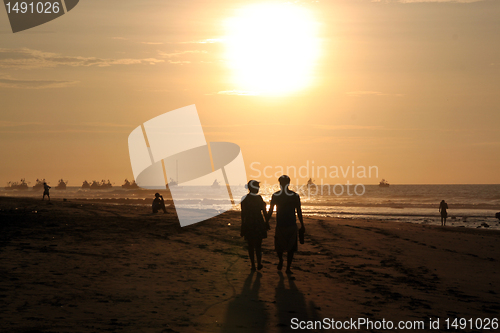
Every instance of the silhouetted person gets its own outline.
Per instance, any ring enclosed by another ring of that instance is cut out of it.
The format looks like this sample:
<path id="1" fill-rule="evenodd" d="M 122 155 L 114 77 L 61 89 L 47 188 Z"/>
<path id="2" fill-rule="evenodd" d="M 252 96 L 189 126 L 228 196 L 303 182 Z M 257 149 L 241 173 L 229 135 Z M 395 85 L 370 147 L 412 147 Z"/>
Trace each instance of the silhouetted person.
<path id="1" fill-rule="evenodd" d="M 441 226 L 445 226 L 447 217 L 447 212 L 448 206 L 444 199 L 442 200 L 439 207 L 439 211 L 441 214 Z"/>
<path id="2" fill-rule="evenodd" d="M 266 205 L 263 199 L 258 193 L 260 186 L 258 181 L 254 180 L 250 180 L 247 185 L 249 192 L 241 201 L 241 218 L 242 220 L 240 236 L 245 238 L 248 244 L 248 252 L 251 263 L 251 267 L 252 271 L 256 270 L 254 255 L 254 251 L 257 258 L 257 269 L 261 270 L 263 266 L 261 265 L 262 249 L 261 247 L 263 238 L 267 238 L 267 231 L 269 228 L 269 224 L 264 221 L 264 217 L 266 214 Z"/>
<path id="3" fill-rule="evenodd" d="M 152 209 L 153 213 L 157 213 L 159 210 L 163 210 L 164 213 L 167 213 L 163 197 L 158 193 L 155 193 L 155 198 L 153 201 L 152 205 Z"/>
<path id="4" fill-rule="evenodd" d="M 287 175 L 283 175 L 278 180 L 280 184 L 281 190 L 273 194 L 271 200 L 270 207 L 267 215 L 266 222 L 268 222 L 272 215 L 275 205 L 277 208 L 276 227 L 275 238 L 275 250 L 277 253 L 279 259 L 278 270 L 281 270 L 283 266 L 283 252 L 287 252 L 287 263 L 286 274 L 292 274 L 291 270 L 290 270 L 294 254 L 298 247 L 297 240 L 297 230 L 296 217 L 297 215 L 301 224 L 301 229 L 305 231 L 302 214 L 300 198 L 298 194 L 289 189 L 290 179 Z"/>
<path id="5" fill-rule="evenodd" d="M 45 182 L 43 184 L 44 190 L 42 200 L 44 200 L 45 196 L 47 196 L 49 201 L 50 201 L 50 196 L 49 191 L 51 187 Z"/>

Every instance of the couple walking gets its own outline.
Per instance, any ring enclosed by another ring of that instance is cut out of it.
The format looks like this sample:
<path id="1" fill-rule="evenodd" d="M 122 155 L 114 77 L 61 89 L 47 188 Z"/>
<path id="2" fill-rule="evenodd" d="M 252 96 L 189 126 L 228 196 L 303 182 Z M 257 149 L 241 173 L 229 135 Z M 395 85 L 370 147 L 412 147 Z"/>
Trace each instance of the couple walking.
<path id="1" fill-rule="evenodd" d="M 288 176 L 284 175 L 278 179 L 280 186 L 280 191 L 276 192 L 272 195 L 269 211 L 266 211 L 266 205 L 262 197 L 258 194 L 260 186 L 258 181 L 254 180 L 250 180 L 247 185 L 250 193 L 244 197 L 241 203 L 241 216 L 242 220 L 241 231 L 241 236 L 247 240 L 248 244 L 248 251 L 252 266 L 252 270 L 262 269 L 261 259 L 262 255 L 262 239 L 267 237 L 267 230 L 270 230 L 270 226 L 269 221 L 276 205 L 277 216 L 276 219 L 275 248 L 279 261 L 277 268 L 281 270 L 283 266 L 283 253 L 287 251 L 287 261 L 286 274 L 292 274 L 291 265 L 293 260 L 294 252 L 297 251 L 297 232 L 296 215 L 301 223 L 300 233 L 303 234 L 305 230 L 302 214 L 300 199 L 299 195 L 289 189 L 290 179 Z M 255 255 L 257 258 L 257 268 L 255 265 Z"/>

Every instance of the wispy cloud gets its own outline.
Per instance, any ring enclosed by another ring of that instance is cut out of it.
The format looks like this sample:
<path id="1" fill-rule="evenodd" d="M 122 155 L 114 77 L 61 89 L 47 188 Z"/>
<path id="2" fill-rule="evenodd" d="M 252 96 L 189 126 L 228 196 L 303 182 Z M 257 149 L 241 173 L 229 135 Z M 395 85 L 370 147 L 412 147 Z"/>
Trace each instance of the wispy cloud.
<path id="1" fill-rule="evenodd" d="M 77 81 L 73 81 L 51 80 L 23 80 L 11 78 L 10 76 L 4 75 L 0 75 L 0 87 L 10 88 L 27 89 L 36 89 L 57 88 L 61 88 L 70 86 L 79 82 Z"/>
<path id="2" fill-rule="evenodd" d="M 236 90 L 227 90 L 225 91 L 220 91 L 215 94 L 222 95 L 230 95 L 249 96 L 256 96 L 260 94 L 257 92 L 248 91 Z M 208 93 L 210 94 L 205 94 L 208 95 L 215 95 L 212 93 Z"/>
<path id="3" fill-rule="evenodd" d="M 191 41 L 181 42 L 175 43 L 178 44 L 208 44 L 219 43 L 223 43 L 225 40 L 221 38 L 216 38 L 218 39 L 207 39 L 195 41 Z"/>
<path id="4" fill-rule="evenodd" d="M 168 53 L 160 51 L 158 51 L 159 55 L 164 58 L 168 58 L 177 57 L 189 54 L 205 54 L 209 52 L 202 50 L 188 50 L 186 51 L 179 51 Z"/>
<path id="5" fill-rule="evenodd" d="M 168 52 L 158 51 L 159 57 L 165 58 L 167 63 L 172 64 L 189 64 L 194 62 L 201 63 L 205 63 L 205 61 L 196 60 L 195 56 L 207 54 L 208 52 L 204 50 L 187 50 L 185 51 L 177 51 L 166 53 Z M 183 58 L 181 59 L 177 59 L 173 60 L 173 58 Z"/>
<path id="6" fill-rule="evenodd" d="M 351 96 L 403 96 L 403 94 L 386 93 L 377 91 L 350 91 L 352 92 L 347 92 L 344 94 Z"/>
<path id="7" fill-rule="evenodd" d="M 335 130 L 355 130 L 359 129 L 364 130 L 380 130 L 385 128 L 382 126 L 372 126 L 352 125 L 331 125 L 315 124 L 311 126 L 314 128 L 320 129 Z"/>
<path id="8" fill-rule="evenodd" d="M 126 58 L 122 59 L 108 59 L 93 57 L 70 56 L 66 56 L 54 53 L 45 52 L 26 48 L 20 49 L 0 49 L 0 68 L 30 69 L 52 67 L 62 66 L 83 67 L 95 66 L 100 67 L 106 67 L 114 65 L 125 65 L 142 64 L 147 63 L 152 65 L 163 62 L 164 60 L 155 58 L 137 59 L 130 59 Z"/>
<path id="9" fill-rule="evenodd" d="M 121 127 L 130 128 L 131 126 L 132 125 L 124 124 L 112 123 L 94 122 L 84 122 L 80 124 L 84 126 L 97 127 Z"/>

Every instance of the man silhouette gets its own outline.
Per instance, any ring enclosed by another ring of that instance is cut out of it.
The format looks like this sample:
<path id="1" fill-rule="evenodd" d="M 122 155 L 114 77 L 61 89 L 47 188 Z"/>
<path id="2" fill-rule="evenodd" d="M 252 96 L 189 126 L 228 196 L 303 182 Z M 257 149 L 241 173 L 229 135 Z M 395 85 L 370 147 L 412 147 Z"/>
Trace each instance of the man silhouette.
<path id="1" fill-rule="evenodd" d="M 447 213 L 448 206 L 444 199 L 442 200 L 439 207 L 439 211 L 441 214 L 441 226 L 445 226 L 446 225 Z"/>
<path id="2" fill-rule="evenodd" d="M 153 200 L 152 207 L 152 212 L 155 213 L 153 214 L 158 213 L 159 210 L 163 210 L 164 213 L 167 213 L 163 197 L 158 193 L 155 193 L 155 199 Z"/>
<path id="3" fill-rule="evenodd" d="M 50 198 L 49 191 L 51 187 L 45 182 L 43 184 L 44 190 L 42 199 L 43 201 L 46 195 L 47 195 L 49 202 L 50 200 Z"/>
<path id="4" fill-rule="evenodd" d="M 298 247 L 297 240 L 297 231 L 296 216 L 298 216 L 301 226 L 302 233 L 305 231 L 301 207 L 300 196 L 295 192 L 291 191 L 288 187 L 290 183 L 290 177 L 284 175 L 278 178 L 280 185 L 280 191 L 274 193 L 272 196 L 269 210 L 266 219 L 266 223 L 271 218 L 275 205 L 277 209 L 275 240 L 275 250 L 277 253 L 279 261 L 277 268 L 281 270 L 283 266 L 283 252 L 287 252 L 287 263 L 286 274 L 292 274 L 291 267 L 294 254 Z"/>

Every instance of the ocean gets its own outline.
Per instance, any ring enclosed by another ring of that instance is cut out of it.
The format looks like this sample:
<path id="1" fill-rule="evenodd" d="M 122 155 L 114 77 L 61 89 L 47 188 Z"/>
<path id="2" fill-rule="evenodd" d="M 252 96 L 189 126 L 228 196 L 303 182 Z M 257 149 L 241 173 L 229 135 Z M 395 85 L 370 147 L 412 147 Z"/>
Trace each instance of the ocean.
<path id="1" fill-rule="evenodd" d="M 500 229 L 500 220 L 495 218 L 495 213 L 500 212 L 500 185 L 390 185 L 390 187 L 381 187 L 377 185 L 365 185 L 364 188 L 358 187 L 355 192 L 351 184 L 349 192 L 344 184 L 342 195 L 340 187 L 325 186 L 319 187 L 291 187 L 300 194 L 304 216 L 327 217 L 334 217 L 348 219 L 355 219 L 359 218 L 436 225 L 440 225 L 440 215 L 438 209 L 441 200 L 445 200 L 449 207 L 447 225 L 454 227 Z M 163 193 L 167 191 L 141 189 L 129 190 L 118 187 L 102 190 L 83 190 L 79 187 L 69 187 L 65 190 L 51 189 L 51 198 L 56 199 L 96 199 L 113 203 L 114 199 L 129 199 L 131 204 L 149 206 L 156 191 Z M 186 209 L 208 209 L 221 211 L 222 203 L 227 194 L 226 188 L 222 186 L 220 188 L 207 190 L 195 187 L 181 187 L 180 195 L 176 199 L 176 207 Z M 23 191 L 7 190 L 1 188 L 0 196 L 16 196 L 41 197 L 43 191 L 35 191 L 31 189 Z M 260 193 L 268 204 L 272 193 L 277 190 L 276 186 L 262 186 Z M 243 188 L 232 195 L 239 199 L 247 193 Z M 240 209 L 238 204 L 234 209 Z"/>

